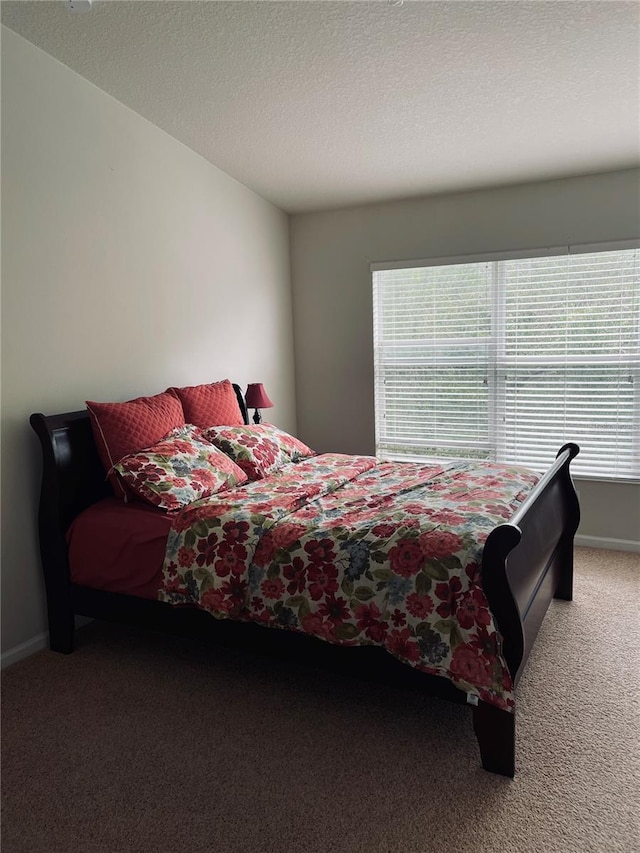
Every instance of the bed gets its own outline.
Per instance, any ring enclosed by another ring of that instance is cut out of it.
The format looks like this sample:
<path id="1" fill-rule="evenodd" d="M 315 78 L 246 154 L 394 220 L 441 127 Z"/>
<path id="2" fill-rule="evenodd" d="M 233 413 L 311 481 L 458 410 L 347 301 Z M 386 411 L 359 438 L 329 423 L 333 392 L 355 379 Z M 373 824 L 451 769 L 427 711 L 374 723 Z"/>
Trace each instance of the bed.
<path id="1" fill-rule="evenodd" d="M 467 629 L 477 631 L 471 643 L 486 645 L 489 616 L 504 670 L 504 690 L 491 688 L 488 682 L 475 690 L 471 676 L 445 677 L 433 663 L 434 633 L 425 621 L 414 620 L 413 640 L 407 645 L 408 632 L 401 620 L 379 643 L 357 644 L 347 615 L 326 610 L 324 619 L 315 618 L 294 587 L 297 578 L 283 570 L 289 594 L 266 559 L 253 590 L 267 590 L 262 597 L 253 596 L 257 612 L 249 616 L 246 609 L 235 618 L 214 619 L 203 607 L 203 599 L 221 597 L 210 576 L 200 590 L 188 570 L 189 583 L 175 583 L 177 554 L 192 551 L 196 576 L 197 534 L 186 523 L 203 525 L 203 510 L 198 501 L 180 513 L 181 525 L 138 505 L 135 512 L 149 515 L 142 546 L 160 556 L 168 537 L 160 594 L 153 594 L 158 578 L 136 578 L 136 585 L 112 579 L 128 574 L 122 558 L 116 555 L 105 574 L 111 575 L 112 585 L 93 581 L 90 573 L 70 575 L 70 552 L 78 541 L 68 534 L 92 510 L 108 513 L 115 530 L 128 510 L 108 503 L 114 499 L 96 445 L 87 410 L 55 415 L 32 414 L 30 422 L 41 443 L 43 470 L 38 519 L 41 558 L 45 581 L 51 650 L 67 654 L 73 650 L 76 615 L 120 622 L 207 639 L 340 671 L 354 677 L 410 688 L 469 705 L 484 769 L 510 777 L 515 773 L 515 707 L 514 692 L 552 598 L 572 599 L 573 542 L 579 519 L 579 505 L 570 474 L 570 462 L 579 452 L 575 443 L 562 446 L 548 472 L 530 483 L 516 510 L 490 528 L 478 543 L 476 576 L 464 566 L 485 597 L 489 610 L 476 609 L 477 624 L 449 614 L 445 592 L 447 560 L 442 553 L 428 569 L 423 563 L 419 573 L 412 566 L 411 547 L 395 551 L 402 583 L 422 582 L 409 597 L 411 613 L 421 618 L 437 604 L 440 630 L 446 630 L 455 651 L 464 646 L 460 635 Z M 397 470 L 366 457 L 332 458 L 305 459 L 280 478 L 279 494 L 290 496 L 307 485 L 315 470 L 332 464 L 345 482 L 360 509 L 367 489 L 381 496 L 386 478 Z M 380 552 L 372 550 L 373 562 L 348 582 L 344 579 L 324 600 L 344 610 L 344 598 L 336 602 L 346 582 L 363 631 L 378 640 L 371 625 L 372 601 L 392 575 Z M 249 503 L 264 508 L 266 481 L 229 491 L 235 500 L 213 501 L 207 532 L 230 525 Z M 312 505 L 298 501 L 286 522 L 304 523 L 322 506 L 324 522 L 341 514 L 336 501 L 341 489 L 334 485 L 322 495 L 312 494 Z M 435 475 L 408 466 L 402 476 L 421 477 L 418 495 L 438 482 L 440 507 L 447 507 L 447 489 Z M 244 423 L 249 423 L 240 387 L 233 385 Z M 409 508 L 413 526 L 422 506 L 413 501 Z M 279 558 L 285 569 L 293 571 L 295 557 Z M 310 631 L 296 629 L 298 618 L 309 625 Z M 354 543 L 341 543 L 352 557 Z M 433 657 L 419 659 L 418 647 Z M 371 499 L 364 508 L 371 518 Z M 409 492 L 403 480 L 399 493 Z M 386 526 L 377 521 L 378 534 Z"/>

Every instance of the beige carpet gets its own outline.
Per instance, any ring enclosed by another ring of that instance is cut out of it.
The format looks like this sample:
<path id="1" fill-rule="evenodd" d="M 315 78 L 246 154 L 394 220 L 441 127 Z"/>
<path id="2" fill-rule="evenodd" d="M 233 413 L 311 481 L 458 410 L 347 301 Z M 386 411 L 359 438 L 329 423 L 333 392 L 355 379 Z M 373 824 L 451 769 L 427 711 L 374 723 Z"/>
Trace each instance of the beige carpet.
<path id="1" fill-rule="evenodd" d="M 535 851 L 630 853 L 640 850 L 640 556 L 579 548 L 574 602 L 553 602 L 518 691 L 517 776 L 511 781 L 482 771 L 468 708 L 413 694 L 354 683 L 341 678 L 188 641 L 96 623 L 82 629 L 78 651 L 67 657 L 43 651 L 3 672 L 2 853 L 244 852 L 385 853 Z"/>

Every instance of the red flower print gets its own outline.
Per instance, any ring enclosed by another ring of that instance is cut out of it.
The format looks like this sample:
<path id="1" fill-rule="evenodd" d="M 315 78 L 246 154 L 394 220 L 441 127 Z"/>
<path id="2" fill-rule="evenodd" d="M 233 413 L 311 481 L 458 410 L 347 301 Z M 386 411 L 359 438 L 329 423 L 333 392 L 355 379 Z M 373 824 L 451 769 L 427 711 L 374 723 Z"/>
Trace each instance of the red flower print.
<path id="1" fill-rule="evenodd" d="M 490 625 L 491 617 L 483 595 L 479 590 L 472 590 L 467 592 L 457 601 L 456 608 L 456 617 L 461 627 L 468 630 L 476 624 L 483 626 Z"/>
<path id="2" fill-rule="evenodd" d="M 232 546 L 223 541 L 218 545 L 214 569 L 215 573 L 221 577 L 226 577 L 231 572 L 238 574 L 244 572 L 247 555 L 246 548 L 242 545 L 236 545 Z"/>
<path id="3" fill-rule="evenodd" d="M 249 448 L 258 446 L 260 439 L 258 438 L 247 435 L 248 436 L 243 436 L 238 438 L 237 440 L 240 445 L 244 446 Z"/>
<path id="4" fill-rule="evenodd" d="M 276 548 L 289 547 L 296 542 L 299 537 L 306 531 L 304 525 L 289 523 L 279 523 L 271 532 Z"/>
<path id="5" fill-rule="evenodd" d="M 436 597 L 441 599 L 442 603 L 437 606 L 436 611 L 441 617 L 446 618 L 455 612 L 456 605 L 456 601 L 459 596 L 462 586 L 459 577 L 452 577 L 448 583 L 440 583 L 436 585 L 435 592 Z"/>
<path id="6" fill-rule="evenodd" d="M 220 589 L 215 589 L 211 588 L 204 592 L 201 596 L 200 602 L 203 608 L 212 612 L 217 612 L 219 611 L 228 612 L 228 608 L 224 607 L 224 601 L 225 597 L 223 593 Z"/>
<path id="7" fill-rule="evenodd" d="M 327 538 L 319 540 L 315 539 L 309 541 L 304 545 L 304 549 L 313 563 L 332 563 L 335 559 L 335 553 L 332 540 Z"/>
<path id="8" fill-rule="evenodd" d="M 451 556 L 461 549 L 463 544 L 461 537 L 451 532 L 443 530 L 436 529 L 426 533 L 422 534 L 419 538 L 420 547 L 425 557 L 430 558 L 440 559 Z"/>
<path id="9" fill-rule="evenodd" d="M 437 510 L 430 510 L 426 513 L 429 517 L 431 521 L 437 524 L 450 527 L 451 526 L 462 524 L 465 519 L 463 515 L 454 512 L 448 509 L 439 509 Z"/>
<path id="10" fill-rule="evenodd" d="M 165 580 L 164 585 L 165 590 L 169 592 L 178 592 L 185 593 L 186 589 L 183 585 L 183 581 L 182 577 L 177 575 L 177 573 L 169 573 L 169 577 Z"/>
<path id="11" fill-rule="evenodd" d="M 351 490 L 354 492 L 365 492 L 368 487 L 377 485 L 377 479 L 371 476 L 365 477 L 361 475 L 358 479 L 357 484 L 353 484 Z M 387 496 L 381 496 L 381 500 L 386 501 L 388 500 Z"/>
<path id="12" fill-rule="evenodd" d="M 345 621 L 349 617 L 349 613 L 346 600 L 341 597 L 336 599 L 334 594 L 327 596 L 319 608 L 319 613 L 335 624 L 339 624 Z"/>
<path id="13" fill-rule="evenodd" d="M 419 648 L 416 642 L 412 639 L 408 628 L 404 628 L 400 630 L 393 630 L 387 638 L 386 645 L 388 649 L 391 653 L 408 661 L 414 662 L 419 660 L 420 656 Z"/>
<path id="14" fill-rule="evenodd" d="M 257 612 L 263 609 L 265 605 L 262 599 L 257 596 L 252 599 L 251 604 L 252 609 Z"/>
<path id="15" fill-rule="evenodd" d="M 422 619 L 426 618 L 433 610 L 433 602 L 430 596 L 426 595 L 420 595 L 416 593 L 412 593 L 407 598 L 406 604 L 408 612 L 414 617 Z"/>
<path id="16" fill-rule="evenodd" d="M 267 502 L 258 502 L 256 503 L 252 503 L 252 511 L 259 514 L 267 514 L 273 506 Z"/>
<path id="17" fill-rule="evenodd" d="M 311 613 L 302 618 L 302 627 L 305 632 L 328 640 L 332 640 L 334 627 L 332 623 L 328 621 L 324 621 L 319 613 Z"/>
<path id="18" fill-rule="evenodd" d="M 192 455 L 193 454 L 198 452 L 198 447 L 193 445 L 190 441 L 178 439 L 165 445 L 168 449 L 170 455 L 174 452 Z"/>
<path id="19" fill-rule="evenodd" d="M 289 582 L 287 585 L 287 591 L 291 596 L 303 591 L 305 586 L 305 565 L 303 560 L 299 557 L 295 557 L 291 564 L 284 565 L 282 569 L 284 576 Z"/>
<path id="20" fill-rule="evenodd" d="M 354 615 L 357 621 L 357 626 L 360 631 L 362 631 L 378 623 L 381 615 L 380 611 L 375 602 L 368 604 L 362 604 L 357 607 L 354 612 Z"/>
<path id="21" fill-rule="evenodd" d="M 305 528 L 300 525 L 288 523 L 283 523 L 277 525 L 266 532 L 262 537 L 256 550 L 254 561 L 258 566 L 265 567 L 270 563 L 278 551 L 283 548 L 289 548 L 296 543 L 299 536 L 304 532 Z M 266 506 L 264 511 L 269 512 L 271 507 Z M 253 507 L 256 512 L 262 511 L 256 507 Z"/>
<path id="22" fill-rule="evenodd" d="M 369 604 L 363 604 L 357 607 L 354 614 L 357 621 L 357 627 L 360 632 L 364 631 L 366 636 L 374 642 L 379 643 L 383 642 L 388 632 L 388 626 L 384 623 L 380 622 L 381 613 L 374 601 Z"/>
<path id="23" fill-rule="evenodd" d="M 494 507 L 490 505 L 487 505 L 487 513 L 494 514 L 506 519 L 509 519 L 513 514 L 512 510 L 508 507 Z"/>
<path id="24" fill-rule="evenodd" d="M 409 514 L 420 515 L 424 514 L 425 508 L 423 504 L 417 503 L 408 503 L 403 506 L 403 511 Z"/>
<path id="25" fill-rule="evenodd" d="M 409 577 L 418 573 L 424 562 L 424 556 L 416 540 L 414 539 L 402 539 L 397 545 L 390 549 L 388 556 L 392 569 L 397 573 L 404 577 Z"/>
<path id="26" fill-rule="evenodd" d="M 254 554 L 254 564 L 260 567 L 267 567 L 270 563 L 273 557 L 275 550 L 271 531 L 267 531 L 260 540 Z"/>
<path id="27" fill-rule="evenodd" d="M 323 621 L 322 617 L 317 613 L 310 613 L 302 618 L 301 623 L 304 630 L 308 633 L 313 634 L 317 634 Z"/>
<path id="28" fill-rule="evenodd" d="M 248 538 L 249 524 L 243 521 L 238 522 L 234 521 L 231 521 L 224 524 L 222 528 L 224 536 L 224 540 L 229 544 L 245 542 Z"/>
<path id="29" fill-rule="evenodd" d="M 495 475 L 490 473 L 486 476 L 476 476 L 471 482 L 475 482 L 476 486 L 481 486 L 485 487 L 494 486 L 499 483 L 499 479 Z M 492 463 L 487 463 L 490 465 Z"/>
<path id="30" fill-rule="evenodd" d="M 372 508 L 367 510 L 363 509 L 359 511 L 358 515 L 359 521 L 369 521 L 374 519 L 379 515 L 377 508 Z"/>
<path id="31" fill-rule="evenodd" d="M 308 508 L 303 508 L 296 511 L 296 517 L 300 519 L 305 521 L 310 520 L 316 517 L 318 513 L 317 508 L 312 506 Z"/>
<path id="32" fill-rule="evenodd" d="M 494 658 L 498 655 L 497 636 L 495 631 L 489 633 L 486 627 L 481 625 L 477 627 L 473 635 L 468 644 L 474 648 L 484 653 L 489 658 Z"/>
<path id="33" fill-rule="evenodd" d="M 336 592 L 338 588 L 337 577 L 338 572 L 336 567 L 332 565 L 317 565 L 311 564 L 308 569 L 309 589 L 309 594 L 314 601 L 317 601 L 324 596 Z"/>
<path id="34" fill-rule="evenodd" d="M 380 644 L 382 644 L 385 640 L 389 629 L 385 623 L 377 623 L 368 627 L 365 632 L 366 636 L 374 642 Z"/>
<path id="35" fill-rule="evenodd" d="M 283 581 L 279 578 L 269 579 L 271 578 L 267 578 L 261 582 L 260 589 L 265 598 L 274 600 L 279 599 L 283 596 L 285 588 Z"/>
<path id="36" fill-rule="evenodd" d="M 190 473 L 190 477 L 195 483 L 203 485 L 212 485 L 215 481 L 215 480 L 211 472 L 203 468 L 193 468 Z"/>
<path id="37" fill-rule="evenodd" d="M 162 468 L 155 466 L 149 466 L 145 471 L 144 475 L 144 479 L 151 482 L 159 482 L 166 478 L 166 472 Z"/>
<path id="38" fill-rule="evenodd" d="M 472 582 L 480 582 L 480 567 L 478 563 L 474 562 L 469 562 L 465 568 L 465 571 L 467 575 Z"/>
<path id="39" fill-rule="evenodd" d="M 452 677 L 478 687 L 488 687 L 491 683 L 491 668 L 490 663 L 483 655 L 467 645 L 458 645 L 454 651 L 449 668 L 450 673 Z"/>
<path id="40" fill-rule="evenodd" d="M 232 576 L 229 581 L 225 582 L 221 588 L 222 593 L 230 600 L 232 607 L 236 608 L 244 603 L 245 596 L 247 588 L 247 582 Z"/>
<path id="41" fill-rule="evenodd" d="M 231 509 L 230 505 L 221 503 L 216 505 L 212 503 L 205 506 L 196 507 L 195 509 L 188 506 L 176 515 L 173 525 L 174 532 L 183 532 L 187 530 L 200 520 L 205 520 L 209 517 L 226 515 Z"/>
<path id="42" fill-rule="evenodd" d="M 397 608 L 391 616 L 391 621 L 393 622 L 394 626 L 398 628 L 403 626 L 406 622 L 406 614 Z"/>
<path id="43" fill-rule="evenodd" d="M 393 524 L 389 523 L 381 523 L 372 528 L 372 533 L 376 536 L 382 538 L 388 538 L 396 532 L 397 526 Z"/>
<path id="44" fill-rule="evenodd" d="M 196 558 L 197 565 L 201 567 L 212 564 L 217 555 L 217 548 L 218 542 L 216 533 L 212 532 L 208 537 L 200 539 L 197 543 L 197 548 L 198 554 Z"/>
<path id="45" fill-rule="evenodd" d="M 267 463 L 268 467 L 275 462 L 279 454 L 279 449 L 276 444 L 269 440 L 265 440 L 261 448 L 263 460 Z"/>
<path id="46" fill-rule="evenodd" d="M 485 487 L 469 490 L 465 495 L 465 499 L 469 501 L 499 500 L 501 497 L 500 491 L 489 489 Z"/>
<path id="47" fill-rule="evenodd" d="M 253 463 L 253 462 L 242 459 L 237 459 L 236 463 L 241 470 L 243 471 L 249 480 L 257 480 L 263 478 L 263 474 Z"/>
<path id="48" fill-rule="evenodd" d="M 196 560 L 196 554 L 195 550 L 191 548 L 181 547 L 178 552 L 178 562 L 180 566 L 185 568 L 191 566 Z"/>

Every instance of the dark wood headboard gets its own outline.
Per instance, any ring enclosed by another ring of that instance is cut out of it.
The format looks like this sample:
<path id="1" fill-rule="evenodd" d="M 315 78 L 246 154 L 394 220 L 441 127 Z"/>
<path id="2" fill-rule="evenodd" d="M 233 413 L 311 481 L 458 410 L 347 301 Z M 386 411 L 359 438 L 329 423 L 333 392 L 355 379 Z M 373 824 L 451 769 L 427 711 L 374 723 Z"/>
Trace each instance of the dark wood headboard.
<path id="1" fill-rule="evenodd" d="M 30 423 L 40 440 L 43 456 L 42 487 L 39 511 L 40 536 L 50 541 L 53 536 L 64 535 L 74 518 L 87 507 L 112 493 L 98 455 L 87 410 L 48 416 L 38 413 L 31 414 Z M 243 394 L 239 386 L 233 384 L 245 424 L 249 423 L 247 410 Z"/>
<path id="2" fill-rule="evenodd" d="M 38 519 L 40 552 L 46 588 L 50 643 L 51 649 L 69 653 L 73 647 L 74 613 L 96 617 L 99 612 L 73 602 L 69 569 L 66 533 L 71 523 L 78 514 L 94 503 L 113 494 L 97 452 L 88 410 L 46 416 L 38 412 L 31 415 L 30 422 L 41 443 L 43 463 Z M 244 422 L 249 423 L 245 401 L 240 387 L 233 383 Z M 158 602 L 152 602 L 158 607 L 165 606 Z M 101 593 L 108 598 L 111 593 Z"/>

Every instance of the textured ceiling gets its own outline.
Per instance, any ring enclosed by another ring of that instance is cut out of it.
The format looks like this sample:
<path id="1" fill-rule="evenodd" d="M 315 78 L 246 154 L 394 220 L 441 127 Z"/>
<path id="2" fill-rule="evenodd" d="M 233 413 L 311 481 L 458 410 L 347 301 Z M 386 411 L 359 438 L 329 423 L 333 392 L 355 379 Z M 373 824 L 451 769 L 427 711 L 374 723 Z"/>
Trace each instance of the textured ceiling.
<path id="1" fill-rule="evenodd" d="M 640 164 L 640 6 L 635 2 L 465 2 L 301 2 L 141 2 L 95 0 L 90 13 L 71 14 L 65 1 L 29 2 L 2 2 L 2 22 L 284 210 L 292 212 L 625 168 Z"/>

